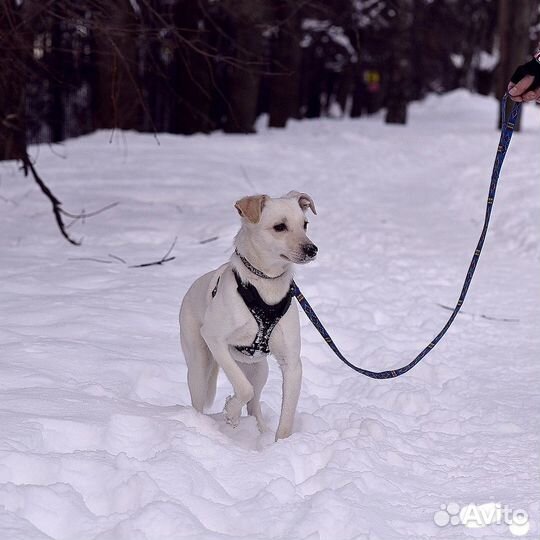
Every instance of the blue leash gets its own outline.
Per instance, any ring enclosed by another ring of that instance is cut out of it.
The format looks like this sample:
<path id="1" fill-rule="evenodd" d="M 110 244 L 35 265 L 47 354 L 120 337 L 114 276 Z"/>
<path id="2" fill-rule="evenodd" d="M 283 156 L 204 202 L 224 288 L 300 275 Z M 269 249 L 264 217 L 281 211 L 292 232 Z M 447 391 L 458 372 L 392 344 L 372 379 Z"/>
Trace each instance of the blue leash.
<path id="1" fill-rule="evenodd" d="M 368 377 L 378 379 L 385 379 L 394 378 L 404 374 L 410 370 L 424 358 L 436 345 L 440 341 L 454 321 L 462 306 L 471 282 L 485 241 L 501 169 L 507 152 L 520 111 L 521 103 L 514 103 L 507 121 L 505 117 L 506 113 L 507 98 L 505 94 L 501 104 L 501 110 L 502 126 L 500 140 L 494 164 L 488 196 L 484 224 L 462 288 L 460 296 L 452 313 L 445 325 L 435 337 L 410 363 L 398 369 L 379 372 L 372 371 L 361 368 L 353 364 L 344 357 L 309 304 L 294 281 L 291 285 L 291 290 L 309 319 L 332 350 L 342 362 L 357 372 Z"/>

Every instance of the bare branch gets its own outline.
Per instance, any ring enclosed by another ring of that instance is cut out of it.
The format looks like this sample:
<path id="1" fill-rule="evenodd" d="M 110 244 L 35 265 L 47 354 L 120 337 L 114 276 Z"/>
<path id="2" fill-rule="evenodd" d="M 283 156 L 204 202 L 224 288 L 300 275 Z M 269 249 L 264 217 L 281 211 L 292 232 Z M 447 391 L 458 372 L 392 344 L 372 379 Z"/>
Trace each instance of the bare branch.
<path id="1" fill-rule="evenodd" d="M 68 258 L 68 260 L 79 261 L 90 261 L 97 262 L 105 264 L 110 264 L 113 262 L 112 261 L 94 258 L 92 257 L 70 257 L 72 258 Z"/>
<path id="2" fill-rule="evenodd" d="M 151 266 L 156 265 L 161 265 L 165 263 L 175 259 L 176 257 L 175 256 L 169 257 L 170 254 L 174 248 L 177 240 L 176 236 L 168 251 L 167 252 L 160 260 L 152 262 L 129 266 L 129 268 L 139 268 Z"/>
<path id="3" fill-rule="evenodd" d="M 521 319 L 513 318 L 500 318 L 496 317 L 488 316 L 484 314 L 480 314 L 479 317 L 488 320 L 496 321 L 501 322 L 519 322 Z M 438 306 L 450 311 L 454 311 L 454 307 L 447 306 L 443 304 L 437 303 Z M 473 317 L 477 315 L 469 313 L 468 312 L 460 311 L 459 315 L 467 315 Z"/>
<path id="4" fill-rule="evenodd" d="M 23 168 L 25 172 L 25 176 L 27 176 L 29 171 L 31 172 L 34 179 L 42 191 L 51 203 L 56 222 L 61 233 L 67 241 L 74 245 L 80 246 L 81 242 L 77 241 L 70 237 L 66 230 L 66 227 L 62 218 L 63 211 L 61 207 L 62 204 L 60 200 L 56 198 L 38 174 L 26 151 L 23 160 Z"/>
<path id="5" fill-rule="evenodd" d="M 220 237 L 216 236 L 214 236 L 209 238 L 201 240 L 199 243 L 200 244 L 206 244 L 214 241 L 218 239 Z"/>
<path id="6" fill-rule="evenodd" d="M 34 180 L 51 203 L 56 222 L 61 233 L 70 243 L 77 246 L 81 245 L 81 241 L 74 240 L 67 232 L 67 228 L 79 220 L 98 215 L 118 205 L 120 202 L 115 202 L 97 210 L 89 213 L 83 212 L 76 214 L 70 212 L 63 209 L 61 201 L 54 195 L 37 172 L 27 152 L 22 160 L 25 176 L 28 176 L 28 170 L 32 173 Z M 62 215 L 74 219 L 69 225 L 65 225 Z"/>
<path id="7" fill-rule="evenodd" d="M 83 211 L 79 214 L 73 214 L 61 208 L 61 213 L 66 216 L 74 219 L 75 220 L 88 218 L 93 217 L 119 205 L 119 202 L 114 202 L 103 207 L 95 211 L 86 213 L 87 212 Z"/>
<path id="8" fill-rule="evenodd" d="M 125 260 L 120 257 L 116 256 L 117 255 L 111 254 L 109 252 L 108 256 L 123 263 L 123 264 L 127 264 Z"/>

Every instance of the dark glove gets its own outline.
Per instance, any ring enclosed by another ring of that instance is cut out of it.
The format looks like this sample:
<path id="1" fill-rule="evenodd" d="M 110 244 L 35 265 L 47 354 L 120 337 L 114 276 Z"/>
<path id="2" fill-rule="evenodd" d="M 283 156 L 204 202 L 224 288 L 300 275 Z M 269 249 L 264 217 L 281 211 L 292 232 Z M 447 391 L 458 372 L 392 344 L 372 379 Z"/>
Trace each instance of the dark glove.
<path id="1" fill-rule="evenodd" d="M 534 77 L 534 80 L 531 85 L 526 91 L 535 90 L 540 87 L 540 63 L 534 59 L 518 67 L 514 73 L 511 78 L 511 83 L 517 84 L 521 80 L 527 75 L 530 75 Z"/>

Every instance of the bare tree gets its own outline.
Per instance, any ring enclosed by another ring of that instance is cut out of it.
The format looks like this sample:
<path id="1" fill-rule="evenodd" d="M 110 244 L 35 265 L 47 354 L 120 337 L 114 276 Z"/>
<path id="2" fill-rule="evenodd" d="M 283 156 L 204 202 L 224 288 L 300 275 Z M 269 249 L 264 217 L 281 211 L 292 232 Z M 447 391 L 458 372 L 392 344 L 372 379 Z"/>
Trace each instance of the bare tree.
<path id="1" fill-rule="evenodd" d="M 138 46 L 137 39 L 141 29 L 139 21 L 132 4 L 129 0 L 116 0 L 112 2 L 105 0 L 92 0 L 90 4 L 91 24 L 95 42 L 95 81 L 93 97 L 95 128 L 100 129 L 114 128 L 127 129 L 136 129 L 141 126 L 143 109 L 138 73 Z"/>
<path id="2" fill-rule="evenodd" d="M 231 43 L 237 63 L 228 67 L 226 95 L 230 106 L 228 118 L 224 129 L 229 132 L 252 133 L 254 129 L 262 74 L 264 67 L 265 40 L 263 33 L 270 19 L 270 12 L 268 0 L 226 0 L 224 4 L 233 24 L 234 30 L 231 34 L 232 39 Z"/>
<path id="3" fill-rule="evenodd" d="M 499 0 L 499 25 L 498 23 L 500 56 L 496 87 L 496 95 L 498 99 L 502 98 L 506 92 L 509 80 L 517 66 L 525 62 L 530 52 L 529 28 L 538 8 L 538 0 L 514 0 L 510 3 L 504 0 Z M 515 130 L 520 130 L 520 122 L 518 121 Z"/>
<path id="4" fill-rule="evenodd" d="M 0 5 L 0 69 L 0 160 L 11 159 L 23 159 L 26 153 L 25 85 L 28 66 L 27 58 L 30 48 L 28 33 L 24 20 L 23 13 L 24 6 L 13 0 L 4 0 Z"/>
<path id="5" fill-rule="evenodd" d="M 273 71 L 270 86 L 269 127 L 285 127 L 288 119 L 296 115 L 299 105 L 301 54 L 301 49 L 300 45 L 301 39 L 300 18 L 296 3 L 290 0 L 272 0 L 274 25 L 269 30 L 274 35 L 271 43 Z"/>
<path id="6" fill-rule="evenodd" d="M 386 123 L 405 124 L 407 120 L 407 106 L 411 96 L 411 35 L 413 23 L 413 0 L 396 0 L 396 14 L 390 38 L 390 63 L 388 79 L 387 110 Z"/>
<path id="7" fill-rule="evenodd" d="M 435 2 L 421 0 L 220 0 L 3 0 L 0 4 L 0 143 L 0 158 L 22 156 L 27 142 L 57 141 L 95 129 L 115 128 L 192 133 L 217 129 L 247 133 L 252 132 L 257 115 L 268 111 L 270 127 L 284 127 L 289 117 L 315 117 L 340 111 L 356 116 L 388 106 L 387 122 L 405 123 L 408 102 L 432 91 L 441 92 L 464 86 L 478 90 L 491 92 L 495 60 L 493 24 L 499 11 L 501 57 L 497 94 L 503 95 L 510 74 L 528 52 L 528 29 L 537 0 L 442 0 Z"/>
<path id="8" fill-rule="evenodd" d="M 174 68 L 171 79 L 176 105 L 174 109 L 172 131 L 185 134 L 210 131 L 215 127 L 211 117 L 211 111 L 213 96 L 216 90 L 213 84 L 213 61 L 215 54 L 210 44 L 210 36 L 212 29 L 209 23 L 207 11 L 204 4 L 205 0 L 197 3 L 190 0 L 179 0 L 174 7 L 173 14 L 174 27 L 178 33 L 185 41 L 175 41 Z"/>

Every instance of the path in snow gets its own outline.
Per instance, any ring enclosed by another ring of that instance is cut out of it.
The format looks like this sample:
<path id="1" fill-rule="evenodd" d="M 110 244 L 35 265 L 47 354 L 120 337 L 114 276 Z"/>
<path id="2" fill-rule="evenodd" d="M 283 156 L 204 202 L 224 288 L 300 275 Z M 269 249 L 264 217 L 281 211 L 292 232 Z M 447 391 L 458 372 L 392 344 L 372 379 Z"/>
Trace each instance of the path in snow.
<path id="1" fill-rule="evenodd" d="M 532 538 L 539 532 L 539 353 L 540 163 L 538 159 L 539 113 L 528 108 L 524 133 L 516 135 L 505 164 L 488 240 L 462 314 L 444 340 L 424 362 L 401 379 L 382 382 L 359 377 L 335 359 L 303 317 L 304 380 L 294 435 L 275 444 L 271 433 L 260 436 L 252 419 L 244 418 L 236 431 L 225 425 L 218 414 L 230 389 L 221 377 L 213 416 L 200 416 L 189 407 L 185 365 L 178 346 L 177 313 L 180 300 L 194 278 L 227 260 L 238 223 L 233 201 L 244 195 L 264 191 L 276 196 L 295 188 L 312 194 L 320 214 L 311 219 L 311 236 L 319 247 L 318 261 L 299 270 L 297 281 L 339 345 L 352 360 L 370 369 L 389 369 L 409 361 L 443 325 L 456 298 L 480 230 L 497 139 L 494 100 L 458 92 L 413 105 L 408 128 L 385 126 L 380 118 L 294 122 L 286 131 L 264 130 L 257 136 L 159 136 L 159 147 L 152 136 L 117 132 L 111 145 L 105 132 L 70 141 L 61 147 L 32 149 L 40 172 L 68 210 L 94 209 L 118 200 L 120 206 L 69 229 L 75 237 L 84 237 L 82 248 L 67 245 L 56 230 L 47 200 L 11 163 L 0 163 L 0 538 L 8 540 L 144 540 L 191 539 L 376 540 L 450 538 L 512 538 L 507 524 L 472 529 L 461 525 L 436 526 L 433 517 L 442 504 L 498 503 L 529 512 Z M 277 426 L 281 395 L 279 370 L 272 364 L 262 408 L 272 430 Z M 134 264 L 159 259 L 177 235 L 174 262 L 142 269 L 129 268 L 110 254 Z"/>

